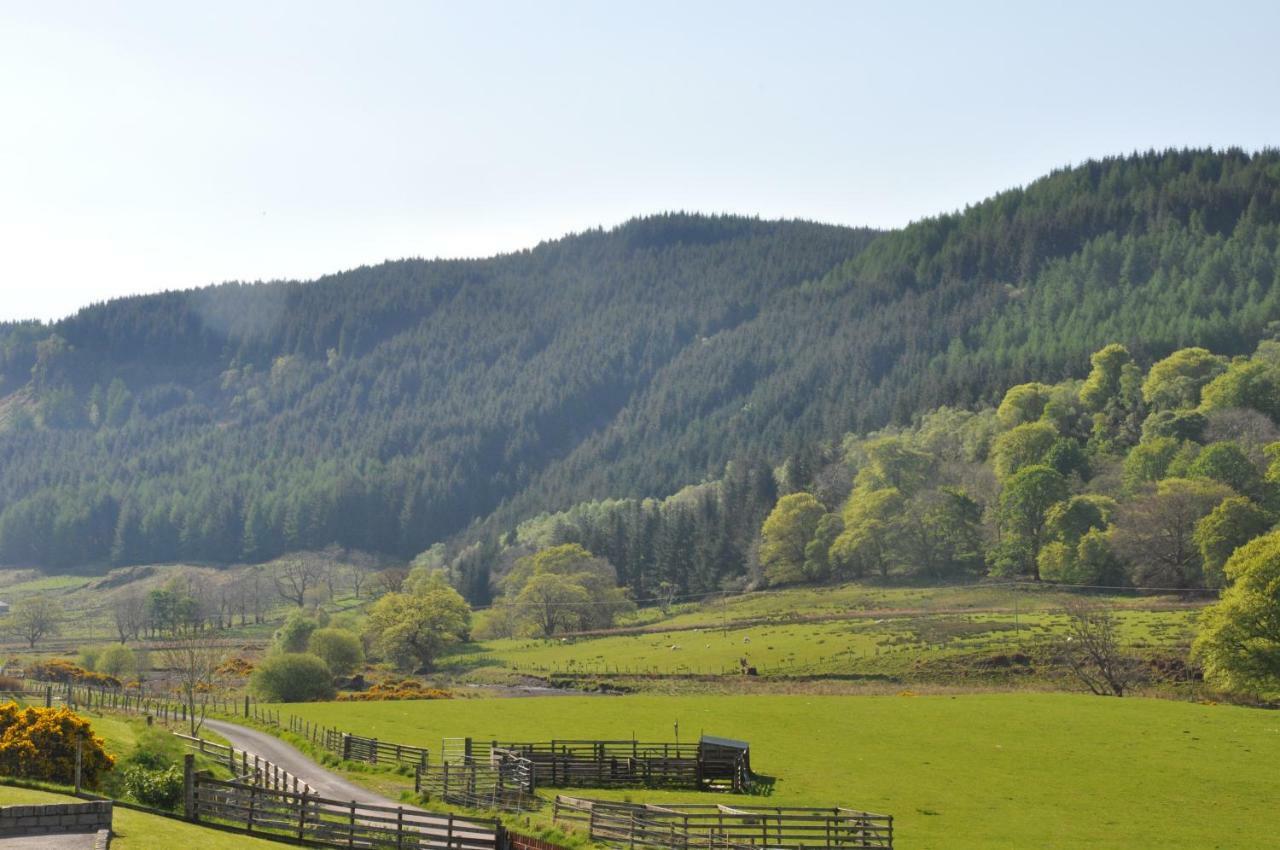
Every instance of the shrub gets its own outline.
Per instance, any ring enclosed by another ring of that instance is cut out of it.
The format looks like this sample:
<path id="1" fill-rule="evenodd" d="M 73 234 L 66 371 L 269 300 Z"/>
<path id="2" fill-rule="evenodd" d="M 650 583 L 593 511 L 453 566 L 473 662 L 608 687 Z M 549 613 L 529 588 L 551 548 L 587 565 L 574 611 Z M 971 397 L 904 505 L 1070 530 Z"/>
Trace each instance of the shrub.
<path id="1" fill-rule="evenodd" d="M 448 699 L 453 697 L 446 691 L 426 687 L 416 679 L 407 678 L 403 679 L 393 679 L 376 683 L 365 692 L 344 694 L 338 697 L 338 701 L 384 701 L 405 700 Z"/>
<path id="2" fill-rule="evenodd" d="M 319 627 L 317 621 L 300 610 L 293 610 L 288 616 L 284 623 L 274 636 L 274 645 L 276 650 L 283 653 L 305 653 L 311 633 Z"/>
<path id="3" fill-rule="evenodd" d="M 249 676 L 254 671 L 254 664 L 248 660 L 240 656 L 236 656 L 226 660 L 218 667 L 217 672 L 222 675 L 244 678 Z"/>
<path id="4" fill-rule="evenodd" d="M 77 742 L 82 742 L 82 777 L 85 784 L 95 788 L 101 776 L 114 767 L 114 758 L 106 753 L 103 740 L 95 735 L 88 721 L 64 708 L 22 708 L 11 702 L 0 706 L 0 774 L 17 777 L 64 783 L 74 782 Z"/>
<path id="5" fill-rule="evenodd" d="M 323 660 L 334 675 L 347 676 L 357 671 L 364 664 L 364 654 L 362 645 L 358 637 L 350 632 L 335 628 L 321 628 L 311 634 L 308 644 L 308 651 Z"/>
<path id="6" fill-rule="evenodd" d="M 0 692 L 9 693 L 21 693 L 24 689 L 24 684 L 23 680 L 10 676 L 6 676 L 0 675 Z"/>
<path id="7" fill-rule="evenodd" d="M 134 748 L 125 758 L 129 765 L 152 770 L 159 770 L 180 764 L 185 750 L 180 740 L 168 732 L 155 727 L 148 727 L 139 732 Z"/>
<path id="8" fill-rule="evenodd" d="M 136 764 L 125 767 L 122 771 L 122 786 L 124 791 L 140 803 L 162 809 L 175 809 L 182 800 L 184 792 L 184 771 L 175 764 L 160 770 L 150 769 Z"/>
<path id="9" fill-rule="evenodd" d="M 35 663 L 26 668 L 26 676 L 32 679 L 49 682 L 82 684 L 102 687 L 119 688 L 121 684 L 117 678 L 87 670 L 66 659 L 54 659 L 46 662 Z"/>
<path id="10" fill-rule="evenodd" d="M 100 652 L 97 647 L 83 647 L 79 650 L 77 659 L 79 667 L 91 671 L 98 670 L 98 660 Z"/>
<path id="11" fill-rule="evenodd" d="M 122 680 L 136 676 L 138 669 L 137 661 L 132 650 L 122 644 L 112 644 L 104 649 L 98 654 L 94 668 L 97 672 Z"/>
<path id="12" fill-rule="evenodd" d="M 262 699 L 274 702 L 298 702 L 331 699 L 335 694 L 331 672 L 323 660 L 314 655 L 303 653 L 285 653 L 271 656 L 262 661 L 254 671 L 250 679 L 250 689 Z"/>

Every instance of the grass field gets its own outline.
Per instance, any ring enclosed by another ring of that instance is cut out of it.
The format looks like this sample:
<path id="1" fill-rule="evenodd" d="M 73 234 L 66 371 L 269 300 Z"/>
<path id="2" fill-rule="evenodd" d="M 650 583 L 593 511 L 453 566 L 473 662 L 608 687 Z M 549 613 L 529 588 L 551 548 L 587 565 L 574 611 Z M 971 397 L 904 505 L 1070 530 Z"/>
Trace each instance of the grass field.
<path id="1" fill-rule="evenodd" d="M 113 837 L 111 843 L 112 850 L 156 850 L 160 848 L 199 848 L 203 850 L 276 850 L 284 845 L 278 843 L 201 827 L 167 818 L 117 807 L 113 811 Z M 79 802 L 76 798 L 51 792 L 0 785 L 0 805 L 10 805 Z"/>
<path id="2" fill-rule="evenodd" d="M 1252 709 L 1144 699 L 1111 699 L 1061 694 L 1020 693 L 955 696 L 839 697 L 804 696 L 576 697 L 349 704 L 331 703 L 282 706 L 283 711 L 385 740 L 439 747 L 442 736 L 470 736 L 480 740 L 606 737 L 669 740 L 678 719 L 682 739 L 694 739 L 700 731 L 751 740 L 753 769 L 777 778 L 769 803 L 805 805 L 843 805 L 895 815 L 899 846 L 906 848 L 1247 848 L 1268 846 L 1280 831 L 1280 811 L 1274 806 L 1275 766 L 1280 757 L 1280 714 Z M 662 802 L 701 796 L 687 792 L 581 792 L 582 796 L 620 796 Z M 734 797 L 702 795 L 726 803 Z"/>
<path id="3" fill-rule="evenodd" d="M 441 660 L 442 669 L 467 676 L 487 668 L 533 674 L 561 673 L 612 674 L 735 674 L 743 657 L 764 676 L 884 675 L 910 678 L 929 662 L 949 656 L 1017 652 L 1064 635 L 1067 619 L 1059 612 L 1068 595 L 1045 587 L 1011 589 L 1003 586 L 885 588 L 861 583 L 823 588 L 805 588 L 755 594 L 679 607 L 669 617 L 655 620 L 653 611 L 640 612 L 616 634 L 548 639 L 529 638 L 491 640 L 463 646 Z M 1122 640 L 1135 650 L 1184 650 L 1192 638 L 1198 607 L 1173 597 L 1091 596 L 1092 602 L 1112 608 L 1120 624 Z"/>

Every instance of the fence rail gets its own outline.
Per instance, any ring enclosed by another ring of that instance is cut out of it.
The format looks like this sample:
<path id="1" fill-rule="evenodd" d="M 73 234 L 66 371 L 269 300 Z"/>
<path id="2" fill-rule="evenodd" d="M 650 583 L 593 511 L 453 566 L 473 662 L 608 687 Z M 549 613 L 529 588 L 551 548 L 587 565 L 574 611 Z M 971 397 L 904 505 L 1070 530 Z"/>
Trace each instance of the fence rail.
<path id="1" fill-rule="evenodd" d="M 748 761 L 743 753 L 727 753 L 722 749 L 697 743 L 643 742 L 632 740 L 553 740 L 548 742 L 491 742 L 489 751 L 501 750 L 516 754 L 530 761 L 536 767 L 539 784 L 557 787 L 611 787 L 616 786 L 671 787 L 694 789 L 718 788 L 745 792 L 751 781 Z"/>
<path id="2" fill-rule="evenodd" d="M 381 806 L 329 799 L 306 792 L 296 793 L 240 782 L 218 780 L 201 773 L 191 772 L 187 782 L 187 812 L 190 820 L 215 822 L 242 828 L 247 832 L 288 836 L 314 845 L 347 848 L 417 848 L 421 850 L 503 850 L 502 826 L 496 821 L 457 818 L 451 815 L 431 814 L 415 808 Z"/>
<path id="3" fill-rule="evenodd" d="M 488 808 L 511 812 L 529 811 L 541 807 L 541 801 L 535 796 L 536 768 L 532 762 L 513 753 L 493 750 L 487 762 L 464 756 L 461 760 L 419 765 L 415 771 L 415 792 L 449 803 L 474 808 Z"/>
<path id="4" fill-rule="evenodd" d="M 841 808 L 730 806 L 673 803 L 658 806 L 576 798 L 560 795 L 556 799 L 552 817 L 557 821 L 585 823 L 591 840 L 618 846 L 713 850 L 717 848 L 799 850 L 803 848 L 835 848 L 839 850 L 861 850 L 865 848 L 893 848 L 893 817 Z"/>
<path id="5" fill-rule="evenodd" d="M 236 781 L 245 782 L 273 790 L 314 793 L 314 789 L 302 779 L 258 755 L 205 739 L 174 732 L 174 736 L 184 741 L 188 748 L 226 764 Z"/>
<path id="6" fill-rule="evenodd" d="M 356 735 L 310 722 L 291 714 L 288 718 L 288 730 L 331 752 L 346 760 L 375 764 L 384 763 L 415 766 L 427 766 L 429 757 L 428 748 L 404 744 L 386 742 L 376 739 Z"/>

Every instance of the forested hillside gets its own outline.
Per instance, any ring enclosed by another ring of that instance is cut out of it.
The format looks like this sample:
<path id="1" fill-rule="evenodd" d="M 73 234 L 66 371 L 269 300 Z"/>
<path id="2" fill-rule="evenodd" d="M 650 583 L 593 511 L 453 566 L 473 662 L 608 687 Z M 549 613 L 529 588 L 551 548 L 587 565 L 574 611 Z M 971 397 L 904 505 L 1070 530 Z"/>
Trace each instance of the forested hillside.
<path id="1" fill-rule="evenodd" d="M 884 234 L 803 223 L 668 215 L 574 236 L 486 261 L 397 261 L 308 283 L 234 285 L 123 300 L 87 308 L 61 323 L 3 326 L 0 337 L 0 562 L 60 567 L 189 559 L 218 562 L 265 559 L 291 549 L 337 544 L 408 557 L 489 518 L 469 535 L 471 598 L 484 597 L 499 535 L 529 516 L 594 499 L 666 495 L 728 473 L 735 496 L 708 498 L 666 545 L 688 565 L 702 557 L 701 588 L 747 569 L 751 536 L 776 496 L 771 468 L 788 458 L 790 474 L 804 480 L 842 434 L 911 421 L 921 410 L 996 402 L 1010 385 L 1084 375 L 1092 352 L 1115 341 L 1145 364 L 1192 344 L 1226 355 L 1250 352 L 1280 314 L 1280 153 L 1190 151 L 1120 157 L 1063 170 L 964 210 Z M 727 530 L 717 537 L 699 533 L 709 523 Z"/>

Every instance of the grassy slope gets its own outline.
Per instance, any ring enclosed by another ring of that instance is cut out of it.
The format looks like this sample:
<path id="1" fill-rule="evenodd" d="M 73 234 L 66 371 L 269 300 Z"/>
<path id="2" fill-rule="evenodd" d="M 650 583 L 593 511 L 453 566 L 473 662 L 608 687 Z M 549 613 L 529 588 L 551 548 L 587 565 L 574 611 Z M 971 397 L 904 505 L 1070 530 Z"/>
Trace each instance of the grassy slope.
<path id="1" fill-rule="evenodd" d="M 116 807 L 113 814 L 113 836 L 111 845 L 114 850 L 155 850 L 159 848 L 199 848 L 203 850 L 276 850 L 281 844 L 250 837 L 231 834 L 161 817 Z M 7 805 L 78 802 L 74 797 L 30 789 L 0 786 L 0 805 Z"/>
<path id="2" fill-rule="evenodd" d="M 438 747 L 441 736 L 471 735 L 476 738 L 628 737 L 668 740 L 678 718 L 683 738 L 702 731 L 750 739 L 755 770 L 779 778 L 769 802 L 781 804 L 838 804 L 895 814 L 901 846 L 916 848 L 1008 848 L 1141 847 L 1190 848 L 1266 846 L 1280 829 L 1280 812 L 1269 802 L 1274 789 L 1274 765 L 1280 757 L 1280 715 L 1259 710 L 1164 701 L 1030 693 L 935 697 L 819 697 L 815 696 L 558 698 L 287 706 L 300 716 L 390 740 Z M 691 793 L 628 792 L 632 798 L 658 801 L 689 798 Z M 583 796 L 605 796 L 606 792 L 582 791 Z"/>
<path id="3" fill-rule="evenodd" d="M 791 589 L 681 607 L 666 619 L 652 620 L 652 612 L 642 612 L 642 625 L 651 632 L 563 640 L 522 639 L 492 640 L 466 646 L 440 662 L 443 669 L 466 670 L 489 666 L 528 672 L 546 671 L 696 673 L 735 672 L 742 656 L 765 674 L 910 674 L 916 662 L 961 652 L 1011 652 L 1033 641 L 1062 634 L 1066 621 L 1057 611 L 1065 599 L 1063 592 L 1049 589 L 1019 590 L 993 586 L 894 588 L 849 584 L 836 587 Z M 1098 596 L 1095 601 L 1116 610 L 1124 639 L 1135 647 L 1184 646 L 1190 642 L 1197 608 L 1181 606 L 1177 599 Z M 813 622 L 799 621 L 795 618 L 850 618 Z M 746 627 L 743 622 L 766 621 Z"/>

